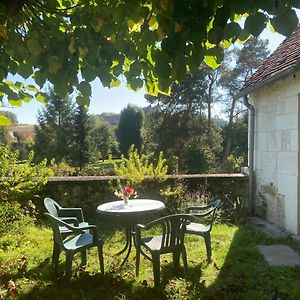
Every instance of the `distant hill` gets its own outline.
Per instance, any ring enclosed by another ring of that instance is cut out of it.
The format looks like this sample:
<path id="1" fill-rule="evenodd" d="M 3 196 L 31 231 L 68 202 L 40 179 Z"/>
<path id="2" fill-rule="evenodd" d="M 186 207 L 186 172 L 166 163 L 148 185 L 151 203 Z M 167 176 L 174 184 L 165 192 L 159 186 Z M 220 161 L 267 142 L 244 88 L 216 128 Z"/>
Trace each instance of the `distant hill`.
<path id="1" fill-rule="evenodd" d="M 110 113 L 104 112 L 99 115 L 100 119 L 112 125 L 117 125 L 119 121 L 120 117 L 120 114 L 114 113 Z"/>

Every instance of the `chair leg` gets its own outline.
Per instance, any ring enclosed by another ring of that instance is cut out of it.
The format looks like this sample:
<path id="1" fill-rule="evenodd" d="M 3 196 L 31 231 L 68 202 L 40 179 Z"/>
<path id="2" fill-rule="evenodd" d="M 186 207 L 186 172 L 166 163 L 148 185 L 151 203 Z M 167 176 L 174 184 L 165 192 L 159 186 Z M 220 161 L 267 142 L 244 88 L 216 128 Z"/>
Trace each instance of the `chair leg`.
<path id="1" fill-rule="evenodd" d="M 81 251 L 81 266 L 86 266 L 87 260 L 87 255 L 86 250 L 82 250 L 84 251 Z"/>
<path id="2" fill-rule="evenodd" d="M 100 268 L 101 273 L 104 274 L 104 265 L 103 250 L 103 246 L 102 244 L 98 244 L 97 249 L 98 247 L 98 253 Z"/>
<path id="3" fill-rule="evenodd" d="M 160 258 L 159 254 L 152 254 L 153 269 L 154 279 L 154 287 L 159 287 L 160 283 Z"/>
<path id="4" fill-rule="evenodd" d="M 187 263 L 187 256 L 186 249 L 184 246 L 182 249 L 182 256 L 184 268 L 184 276 L 186 280 L 187 278 L 187 270 L 188 266 Z"/>
<path id="5" fill-rule="evenodd" d="M 58 269 L 59 257 L 60 253 L 60 249 L 58 245 L 54 242 L 53 247 L 52 264 L 52 265 L 54 268 L 55 274 L 57 274 Z"/>
<path id="6" fill-rule="evenodd" d="M 176 251 L 174 251 L 173 254 L 173 262 L 174 268 L 177 268 L 179 265 L 180 256 L 180 252 Z"/>
<path id="7" fill-rule="evenodd" d="M 70 280 L 72 273 L 72 267 L 73 253 L 71 252 L 66 252 L 66 276 L 67 280 Z"/>
<path id="8" fill-rule="evenodd" d="M 136 276 L 139 276 L 139 272 L 140 260 L 140 247 L 138 244 L 136 247 Z"/>
<path id="9" fill-rule="evenodd" d="M 209 231 L 207 234 L 203 236 L 205 241 L 207 256 L 207 260 L 209 264 L 211 261 L 212 252 L 211 247 L 211 239 Z"/>

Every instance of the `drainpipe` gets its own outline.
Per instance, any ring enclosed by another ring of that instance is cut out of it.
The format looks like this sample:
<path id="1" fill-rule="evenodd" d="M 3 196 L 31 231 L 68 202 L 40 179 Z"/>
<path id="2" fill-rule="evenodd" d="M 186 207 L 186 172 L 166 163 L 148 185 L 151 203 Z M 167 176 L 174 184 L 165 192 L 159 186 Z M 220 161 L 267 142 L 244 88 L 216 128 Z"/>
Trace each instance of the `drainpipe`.
<path id="1" fill-rule="evenodd" d="M 254 142 L 255 120 L 255 110 L 253 106 L 248 101 L 248 96 L 244 94 L 243 99 L 243 104 L 248 108 L 249 112 L 249 133 L 248 152 L 249 176 L 249 180 L 248 201 L 248 211 L 250 215 L 254 215 L 255 211 L 254 183 Z"/>

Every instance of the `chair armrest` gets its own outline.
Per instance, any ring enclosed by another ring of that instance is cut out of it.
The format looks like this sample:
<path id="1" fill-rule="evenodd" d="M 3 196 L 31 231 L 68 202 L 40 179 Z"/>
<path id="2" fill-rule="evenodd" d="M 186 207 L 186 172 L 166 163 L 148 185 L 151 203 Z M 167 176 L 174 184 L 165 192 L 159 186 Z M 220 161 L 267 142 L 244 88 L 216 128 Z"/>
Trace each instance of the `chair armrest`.
<path id="1" fill-rule="evenodd" d="M 84 220 L 83 213 L 81 208 L 59 208 L 58 213 L 59 217 L 74 217 L 78 218 L 79 223 L 80 222 L 84 222 Z"/>
<path id="2" fill-rule="evenodd" d="M 190 211 L 195 211 L 193 210 L 200 211 L 206 210 L 212 207 L 211 204 L 207 204 L 209 205 L 201 206 L 192 206 L 187 208 L 187 209 L 188 214 Z"/>
<path id="3" fill-rule="evenodd" d="M 79 226 L 79 222 L 77 218 L 75 217 L 61 217 L 58 219 L 62 220 L 67 223 L 75 226 Z"/>
<path id="4" fill-rule="evenodd" d="M 58 223 L 59 223 L 75 233 L 82 233 L 86 230 L 90 230 L 89 229 L 96 231 L 97 227 L 94 225 L 83 226 L 79 227 L 80 226 L 75 226 L 71 225 L 60 219 L 57 219 Z"/>

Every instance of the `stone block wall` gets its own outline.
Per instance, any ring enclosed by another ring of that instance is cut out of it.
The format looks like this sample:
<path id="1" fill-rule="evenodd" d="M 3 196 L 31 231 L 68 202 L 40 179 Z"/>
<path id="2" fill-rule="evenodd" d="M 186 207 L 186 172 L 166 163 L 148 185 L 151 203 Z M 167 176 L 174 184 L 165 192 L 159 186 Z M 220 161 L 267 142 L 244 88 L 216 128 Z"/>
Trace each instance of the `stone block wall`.
<path id="1" fill-rule="evenodd" d="M 250 102 L 254 105 L 256 113 L 255 146 L 255 164 L 256 186 L 257 192 L 261 192 L 265 199 L 267 206 L 266 215 L 267 219 L 284 228 L 288 231 L 294 234 L 300 234 L 299 213 L 299 205 L 298 201 L 299 195 L 298 187 L 299 165 L 299 103 L 300 81 L 300 72 L 297 73 L 272 83 L 258 90 L 251 95 Z M 272 187 L 273 191 L 271 194 L 266 187 Z"/>
<path id="2" fill-rule="evenodd" d="M 42 196 L 43 197 L 47 196 L 53 198 L 63 206 L 68 207 L 81 207 L 87 211 L 95 211 L 97 206 L 102 203 L 117 200 L 116 196 L 114 196 L 114 190 L 117 185 L 117 177 L 113 176 L 86 176 L 84 177 L 52 177 L 46 186 Z M 233 202 L 239 199 L 244 202 L 247 202 L 248 196 L 248 177 L 241 174 L 196 174 L 194 175 L 170 175 L 164 183 L 160 184 L 151 182 L 147 183 L 147 189 L 144 189 L 144 193 L 140 194 L 140 198 L 150 198 L 165 201 L 165 198 L 159 193 L 160 189 L 169 185 L 174 185 L 180 182 L 186 186 L 189 192 L 199 192 L 208 193 L 213 197 L 220 197 L 226 201 Z"/>

